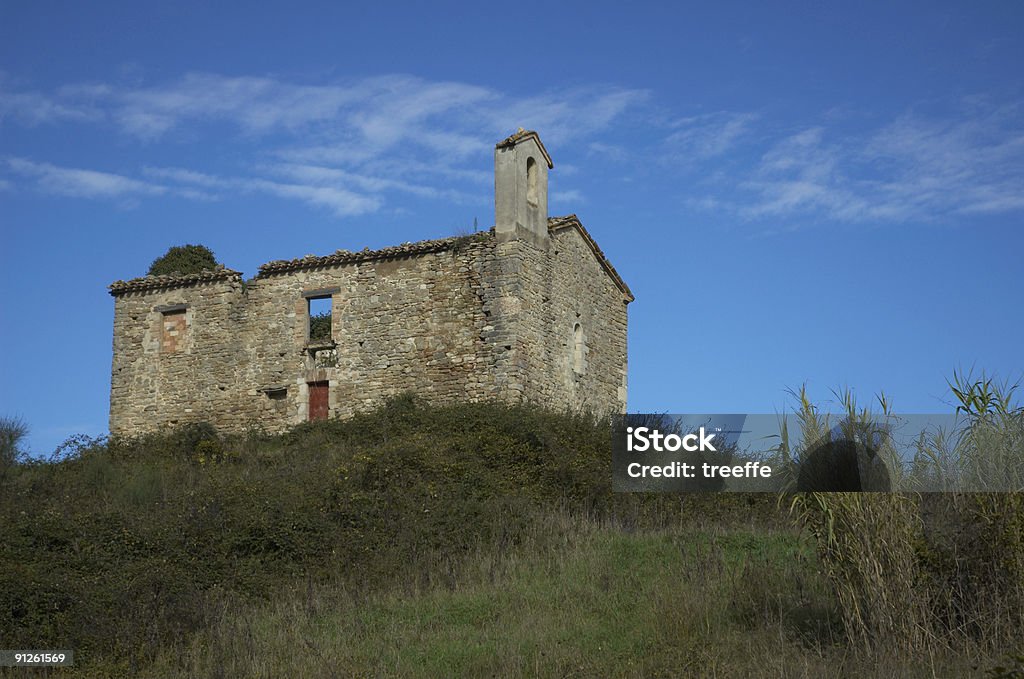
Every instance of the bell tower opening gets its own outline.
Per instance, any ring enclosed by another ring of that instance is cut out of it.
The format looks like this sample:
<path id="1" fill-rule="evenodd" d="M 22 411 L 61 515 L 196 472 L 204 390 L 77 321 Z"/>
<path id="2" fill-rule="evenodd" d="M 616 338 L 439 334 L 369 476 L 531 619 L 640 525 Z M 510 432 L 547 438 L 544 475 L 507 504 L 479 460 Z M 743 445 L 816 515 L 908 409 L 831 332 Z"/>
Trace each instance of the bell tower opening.
<path id="1" fill-rule="evenodd" d="M 536 208 L 539 206 L 538 191 L 538 176 L 537 163 L 533 157 L 529 157 L 526 163 L 527 185 L 527 201 L 530 207 Z"/>

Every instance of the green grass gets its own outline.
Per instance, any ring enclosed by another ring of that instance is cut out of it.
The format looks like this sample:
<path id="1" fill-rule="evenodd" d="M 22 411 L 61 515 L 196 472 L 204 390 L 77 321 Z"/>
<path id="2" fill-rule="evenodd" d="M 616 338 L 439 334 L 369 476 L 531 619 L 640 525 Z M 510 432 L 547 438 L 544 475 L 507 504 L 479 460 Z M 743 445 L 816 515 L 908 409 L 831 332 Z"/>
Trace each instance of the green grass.
<path id="1" fill-rule="evenodd" d="M 425 587 L 400 584 L 370 592 L 335 583 L 301 584 L 265 603 L 226 608 L 216 623 L 193 636 L 185 645 L 162 654 L 143 677 L 196 676 L 430 677 L 449 676 L 491 677 L 819 676 L 963 676 L 973 671 L 973 660 L 937 650 L 932 656 L 871 658 L 857 654 L 844 640 L 835 603 L 810 543 L 794 531 L 706 526 L 695 530 L 623 531 L 621 526 L 576 518 L 561 512 L 546 516 L 525 533 L 520 544 L 508 551 L 489 544 L 467 555 L 457 566 L 443 559 L 429 567 L 436 579 Z"/>
<path id="2" fill-rule="evenodd" d="M 472 553 L 442 581 L 420 590 L 399 587 L 365 597 L 343 587 L 322 586 L 298 589 L 259 606 L 228 610 L 217 625 L 193 637 L 184 653 L 167 653 L 152 667 L 150 676 L 307 676 L 644 676 L 752 669 L 776 656 L 781 642 L 798 650 L 810 639 L 798 621 L 813 577 L 813 554 L 796 533 L 734 530 L 634 533 L 557 513 L 535 524 L 519 546 L 496 559 L 493 546 Z M 745 646 L 745 655 L 733 654 L 726 640 Z M 828 593 L 819 589 L 812 596 L 827 603 Z M 816 613 L 827 623 L 827 606 Z"/>

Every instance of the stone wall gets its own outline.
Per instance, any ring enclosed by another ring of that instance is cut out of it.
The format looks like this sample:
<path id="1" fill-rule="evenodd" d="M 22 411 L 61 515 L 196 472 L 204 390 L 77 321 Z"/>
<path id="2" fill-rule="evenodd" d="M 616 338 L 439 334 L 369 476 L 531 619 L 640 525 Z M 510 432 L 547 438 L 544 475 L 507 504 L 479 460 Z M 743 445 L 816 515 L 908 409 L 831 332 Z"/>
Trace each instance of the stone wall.
<path id="1" fill-rule="evenodd" d="M 521 272 L 523 316 L 519 322 L 524 351 L 522 362 L 525 371 L 528 397 L 555 409 L 586 410 L 596 413 L 624 412 L 626 408 L 627 342 L 627 302 L 633 298 L 604 267 L 602 256 L 575 217 L 562 222 L 552 220 L 557 226 L 551 230 L 550 243 L 546 249 L 523 243 Z M 577 324 L 582 341 L 577 362 L 576 331 Z"/>
<path id="2" fill-rule="evenodd" d="M 494 395 L 493 358 L 486 336 L 487 320 L 482 309 L 481 269 L 494 254 L 490 237 L 419 255 L 301 269 L 260 275 L 248 288 L 248 307 L 255 323 L 245 349 L 251 360 L 245 368 L 250 389 L 245 398 L 259 402 L 259 389 L 287 386 L 286 406 L 265 416 L 276 430 L 308 418 L 308 382 L 329 381 L 331 416 L 346 416 L 379 404 L 385 397 L 411 391 L 433 400 L 479 399 Z M 307 344 L 307 300 L 303 294 L 318 290 L 332 292 L 332 343 Z"/>
<path id="3" fill-rule="evenodd" d="M 622 411 L 625 407 L 626 303 L 632 297 L 575 218 L 554 221 L 546 247 L 527 240 L 501 240 L 493 232 L 360 253 L 338 253 L 264 265 L 256 278 L 243 284 L 240 273 L 226 270 L 176 278 L 143 278 L 110 286 L 115 299 L 114 348 L 111 394 L 111 433 L 136 434 L 191 421 L 206 421 L 227 432 L 255 427 L 278 432 L 308 419 L 309 383 L 328 381 L 330 416 L 344 417 L 379 404 L 385 397 L 409 391 L 433 401 L 498 399 L 527 400 L 558 408 Z M 331 295 L 332 340 L 312 342 L 308 336 L 308 299 Z M 574 328 L 580 324 L 583 352 L 576 352 Z"/>
<path id="4" fill-rule="evenodd" d="M 235 370 L 245 359 L 238 347 L 239 328 L 245 324 L 241 276 L 232 271 L 218 278 L 186 277 L 180 281 L 167 281 L 146 289 L 129 290 L 116 296 L 115 307 L 110 412 L 111 432 L 117 434 L 151 431 L 166 426 L 207 419 L 207 413 L 222 413 L 224 418 L 231 418 L 236 408 Z M 166 325 L 175 324 L 179 332 L 173 344 L 165 341 Z M 185 317 L 177 324 L 183 307 Z"/>

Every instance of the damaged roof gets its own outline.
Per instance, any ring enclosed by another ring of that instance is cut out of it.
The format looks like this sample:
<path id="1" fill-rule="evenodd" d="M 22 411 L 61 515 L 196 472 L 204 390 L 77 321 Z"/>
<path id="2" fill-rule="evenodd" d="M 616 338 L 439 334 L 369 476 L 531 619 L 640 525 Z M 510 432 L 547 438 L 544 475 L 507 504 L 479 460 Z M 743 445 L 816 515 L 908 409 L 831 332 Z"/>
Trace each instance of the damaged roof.
<path id="1" fill-rule="evenodd" d="M 111 295 L 116 295 L 132 292 L 174 288 L 201 283 L 218 281 L 233 278 L 241 279 L 242 273 L 226 268 L 222 265 L 218 265 L 215 269 L 202 271 L 190 274 L 177 274 L 150 276 L 135 278 L 127 281 L 119 280 L 108 286 Z"/>
<path id="2" fill-rule="evenodd" d="M 493 229 L 474 234 L 413 242 L 374 250 L 368 248 L 354 252 L 342 249 L 325 256 L 307 255 L 301 258 L 271 261 L 260 266 L 256 279 L 297 271 L 383 260 L 399 259 L 448 250 L 456 246 L 493 237 Z M 242 273 L 219 265 L 216 269 L 185 275 L 146 276 L 125 281 L 119 280 L 109 286 L 110 294 L 115 296 L 130 292 L 166 289 L 236 278 L 241 281 Z M 634 301 L 633 294 L 575 214 L 549 218 L 548 227 L 550 233 L 573 227 L 578 231 L 601 265 L 624 295 L 627 303 Z"/>

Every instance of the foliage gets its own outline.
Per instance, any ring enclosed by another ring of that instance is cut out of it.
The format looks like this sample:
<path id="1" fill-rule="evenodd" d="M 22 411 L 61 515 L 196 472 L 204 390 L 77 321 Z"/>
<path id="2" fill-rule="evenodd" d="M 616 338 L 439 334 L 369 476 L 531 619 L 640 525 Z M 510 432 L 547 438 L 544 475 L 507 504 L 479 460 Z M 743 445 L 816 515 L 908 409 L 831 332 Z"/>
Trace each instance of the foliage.
<path id="1" fill-rule="evenodd" d="M 1019 492 L 916 494 L 904 491 L 889 493 L 795 493 L 790 507 L 817 542 L 819 558 L 836 591 L 847 635 L 872 653 L 926 653 L 938 646 L 986 655 L 1022 644 L 1021 625 L 1024 620 L 1024 496 Z M 926 474 L 941 474 L 951 489 L 971 474 L 987 474 L 990 483 L 997 470 L 987 461 L 993 454 L 1001 465 L 1008 463 L 1003 451 L 1018 447 L 1020 409 L 1012 405 L 1012 391 L 1000 390 L 989 380 L 966 383 L 958 376 L 954 390 L 966 419 L 961 431 L 953 433 L 957 444 L 941 465 L 927 467 Z M 806 442 L 835 434 L 801 389 L 797 414 Z M 908 470 L 897 460 L 889 459 L 898 490 L 920 485 L 923 464 L 919 458 Z M 841 429 L 873 419 L 870 412 L 858 409 L 848 391 L 841 398 L 847 410 Z M 888 404 L 882 399 L 883 416 L 888 414 Z"/>
<path id="2" fill-rule="evenodd" d="M 188 244 L 181 246 L 172 246 L 165 254 L 153 261 L 146 275 L 154 276 L 159 275 L 186 274 L 197 273 L 206 270 L 214 270 L 218 265 L 214 254 L 207 246 Z"/>
<path id="3" fill-rule="evenodd" d="M 134 676 L 162 650 L 213 624 L 229 601 L 261 601 L 294 582 L 336 580 L 370 591 L 400 583 L 418 587 L 438 579 L 428 565 L 440 558 L 452 563 L 486 543 L 518 544 L 535 513 L 568 506 L 581 515 L 604 517 L 635 529 L 722 510 L 719 502 L 698 499 L 692 508 L 669 496 L 614 497 L 607 471 L 607 428 L 585 416 L 554 413 L 533 407 L 481 403 L 429 408 L 406 396 L 350 420 L 306 423 L 281 436 L 224 436 L 202 423 L 143 437 L 84 442 L 54 461 L 17 469 L 0 487 L 0 620 L 5 638 L 36 646 L 69 648 L 94 661 L 98 676 Z M 774 514 L 767 497 L 764 502 L 739 505 L 744 513 Z"/>
<path id="4" fill-rule="evenodd" d="M 485 403 L 426 406 L 407 394 L 351 419 L 305 423 L 282 435 L 225 436 L 202 422 L 140 438 L 72 439 L 48 462 L 15 465 L 0 483 L 0 632 L 12 645 L 76 649 L 75 676 L 425 676 L 454 673 L 508 676 L 829 675 L 932 676 L 934 666 L 965 676 L 974 665 L 1000 677 L 1016 670 L 1005 654 L 1021 645 L 1023 504 L 1020 495 L 803 494 L 789 497 L 806 531 L 794 533 L 771 494 L 612 494 L 607 425 L 584 415 L 556 413 L 528 405 Z M 806 436 L 838 430 L 805 399 L 799 412 Z M 785 435 L 779 456 L 799 462 L 803 446 Z M 865 417 L 850 398 L 846 417 Z"/>
<path id="5" fill-rule="evenodd" d="M 28 433 L 27 424 L 18 417 L 2 416 L 0 420 L 0 482 L 10 468 L 25 458 L 25 452 L 23 446 L 23 442 Z"/>
<path id="6" fill-rule="evenodd" d="M 326 312 L 319 314 L 311 315 L 309 319 L 309 339 L 315 341 L 319 340 L 326 341 L 332 338 L 331 312 Z"/>

